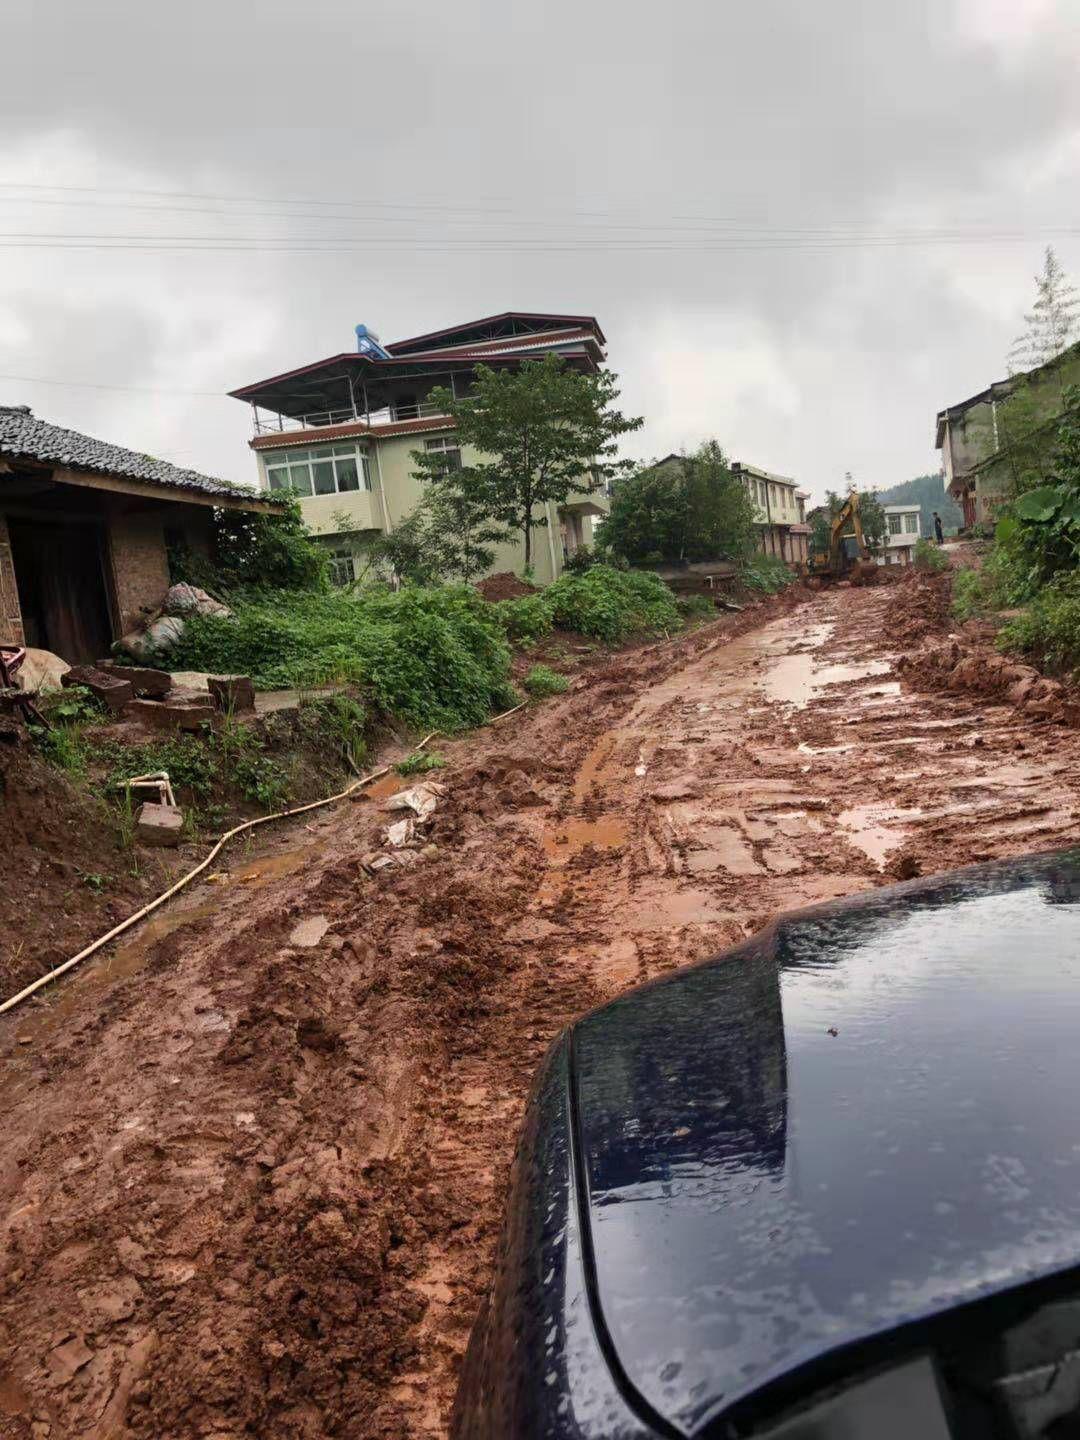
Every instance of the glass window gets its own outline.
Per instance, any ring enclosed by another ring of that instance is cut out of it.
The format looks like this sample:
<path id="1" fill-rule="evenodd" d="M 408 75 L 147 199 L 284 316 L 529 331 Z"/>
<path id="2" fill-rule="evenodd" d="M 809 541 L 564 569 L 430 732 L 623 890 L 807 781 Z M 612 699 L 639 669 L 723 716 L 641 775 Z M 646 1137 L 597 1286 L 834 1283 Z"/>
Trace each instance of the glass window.
<path id="1" fill-rule="evenodd" d="M 917 534 L 919 527 L 919 518 L 917 514 L 912 513 L 904 516 L 904 532 L 910 534 Z"/>
<path id="2" fill-rule="evenodd" d="M 356 458 L 354 454 L 351 458 L 336 458 L 334 466 L 337 477 L 337 487 L 340 492 L 355 491 L 360 488 Z"/>
<path id="3" fill-rule="evenodd" d="M 336 550 L 331 553 L 329 563 L 329 577 L 332 584 L 338 587 L 344 587 L 354 582 L 356 577 L 354 559 L 350 550 Z"/>
<path id="4" fill-rule="evenodd" d="M 889 533 L 892 535 L 900 535 L 902 531 L 901 521 L 903 517 L 895 514 L 891 514 L 887 515 Z"/>
<path id="5" fill-rule="evenodd" d="M 293 490 L 299 495 L 308 496 L 312 495 L 312 487 L 310 467 L 307 463 L 302 464 L 290 463 L 289 468 L 289 482 Z"/>
<path id="6" fill-rule="evenodd" d="M 322 460 L 312 463 L 313 490 L 316 495 L 334 494 L 336 489 L 334 471 L 334 463 L 329 460 Z"/>
<path id="7" fill-rule="evenodd" d="M 429 453 L 440 453 L 443 458 L 443 466 L 446 471 L 460 470 L 462 466 L 460 443 L 456 437 L 451 436 L 427 440 L 424 446 Z"/>
<path id="8" fill-rule="evenodd" d="M 268 488 L 273 491 L 280 491 L 289 489 L 288 467 L 282 466 L 267 469 Z"/>

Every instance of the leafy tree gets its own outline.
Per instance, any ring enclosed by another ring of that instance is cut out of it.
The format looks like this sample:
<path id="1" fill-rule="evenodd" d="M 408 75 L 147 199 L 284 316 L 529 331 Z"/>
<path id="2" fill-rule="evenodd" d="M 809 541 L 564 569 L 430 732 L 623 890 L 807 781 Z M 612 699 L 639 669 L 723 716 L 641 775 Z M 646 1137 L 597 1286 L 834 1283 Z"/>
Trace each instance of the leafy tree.
<path id="1" fill-rule="evenodd" d="M 282 507 L 275 513 L 215 509 L 213 513 L 209 560 L 182 543 L 169 547 L 168 556 L 171 581 L 187 581 L 216 594 L 246 589 L 321 590 L 327 588 L 327 556 L 323 546 L 307 532 L 296 497 L 276 493 L 274 498 Z"/>
<path id="2" fill-rule="evenodd" d="M 410 515 L 391 532 L 377 536 L 368 545 L 368 565 L 356 583 L 362 582 L 371 572 L 398 583 L 434 585 L 453 578 L 471 584 L 489 568 L 494 560 L 493 545 L 507 538 L 507 529 L 492 524 L 484 506 L 454 484 L 434 486 Z"/>
<path id="3" fill-rule="evenodd" d="M 1074 389 L 1067 398 L 1068 408 L 1056 426 L 1054 453 L 1043 483 L 1015 495 L 996 529 L 996 543 L 1027 564 L 1031 585 L 1049 583 L 1062 574 L 1075 572 L 1080 562 L 1080 395 Z"/>
<path id="4" fill-rule="evenodd" d="M 729 556 L 740 559 L 754 548 L 755 506 L 743 482 L 733 474 L 717 441 L 707 441 L 695 452 L 645 469 L 617 484 L 612 500 L 611 511 L 598 533 L 597 550 L 635 562 L 657 559 L 671 564 Z"/>
<path id="5" fill-rule="evenodd" d="M 1008 357 L 1011 373 L 1041 366 L 1061 354 L 1076 338 L 1080 300 L 1077 290 L 1069 281 L 1052 247 L 1046 248 L 1043 272 L 1035 277 L 1037 294 L 1032 310 L 1025 315 L 1026 330 L 1013 344 Z"/>
<path id="6" fill-rule="evenodd" d="M 532 567 L 532 526 L 547 526 L 546 504 L 565 504 L 572 493 L 593 494 L 603 486 L 603 476 L 623 474 L 632 462 L 616 460 L 618 438 L 641 427 L 643 420 L 626 416 L 613 407 L 619 393 L 612 373 L 580 374 L 555 354 L 524 363 L 515 371 L 476 366 L 474 390 L 466 397 L 456 397 L 443 387 L 435 387 L 429 398 L 438 409 L 453 418 L 460 441 L 479 452 L 480 460 L 451 472 L 437 456 L 423 457 L 427 479 L 437 486 L 454 485 L 497 525 L 522 534 L 526 570 Z"/>

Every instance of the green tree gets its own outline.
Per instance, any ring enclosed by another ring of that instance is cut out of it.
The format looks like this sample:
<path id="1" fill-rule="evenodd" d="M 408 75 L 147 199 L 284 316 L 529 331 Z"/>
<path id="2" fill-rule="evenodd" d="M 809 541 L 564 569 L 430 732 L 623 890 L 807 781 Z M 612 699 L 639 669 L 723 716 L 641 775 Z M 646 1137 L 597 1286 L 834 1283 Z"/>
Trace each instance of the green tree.
<path id="1" fill-rule="evenodd" d="M 611 511 L 598 533 L 597 550 L 635 563 L 656 558 L 671 564 L 729 556 L 740 559 L 754 547 L 754 505 L 743 482 L 733 474 L 718 442 L 706 441 L 696 451 L 650 467 L 619 482 L 612 497 Z"/>
<path id="2" fill-rule="evenodd" d="M 572 493 L 593 494 L 603 486 L 604 478 L 623 474 L 631 462 L 616 460 L 618 438 L 641 427 L 642 418 L 629 418 L 613 407 L 619 393 L 613 373 L 581 374 L 554 354 L 539 360 L 525 362 L 516 370 L 497 370 L 477 365 L 474 390 L 466 397 L 456 397 L 443 387 L 434 388 L 429 398 L 438 409 L 453 418 L 459 440 L 479 452 L 480 459 L 451 473 L 437 457 L 423 457 L 426 477 L 434 486 L 454 485 L 490 518 L 493 524 L 522 534 L 526 570 L 532 567 L 532 526 L 547 526 L 547 503 L 565 504 Z"/>
<path id="3" fill-rule="evenodd" d="M 865 542 L 871 553 L 878 553 L 884 545 L 887 532 L 887 519 L 883 508 L 877 497 L 872 492 L 859 492 L 860 519 Z M 828 552 L 833 522 L 846 502 L 848 497 L 830 489 L 826 494 L 825 504 L 811 514 L 813 553 L 823 554 Z M 854 535 L 854 524 L 849 521 L 844 530 L 845 535 Z"/>
<path id="4" fill-rule="evenodd" d="M 168 548 L 171 581 L 187 581 L 217 594 L 244 589 L 326 589 L 328 558 L 322 545 L 311 536 L 302 519 L 298 500 L 289 494 L 275 493 L 273 498 L 282 507 L 274 513 L 214 509 L 208 560 L 182 543 Z"/>
<path id="5" fill-rule="evenodd" d="M 1010 373 L 1040 366 L 1062 354 L 1075 339 L 1080 311 L 1080 296 L 1065 274 L 1052 247 L 1047 246 L 1042 274 L 1034 276 L 1037 294 L 1031 311 L 1024 316 L 1026 329 L 1013 344 L 1008 357 Z"/>

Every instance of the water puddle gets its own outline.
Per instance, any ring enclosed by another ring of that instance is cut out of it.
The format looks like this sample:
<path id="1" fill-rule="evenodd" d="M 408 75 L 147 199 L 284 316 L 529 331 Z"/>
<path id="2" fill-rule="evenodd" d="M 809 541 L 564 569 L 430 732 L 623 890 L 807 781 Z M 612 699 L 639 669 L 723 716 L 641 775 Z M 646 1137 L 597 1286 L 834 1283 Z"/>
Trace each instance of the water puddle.
<path id="1" fill-rule="evenodd" d="M 625 844 L 627 837 L 627 823 L 619 818 L 606 817 L 594 820 L 576 818 L 559 822 L 553 831 L 546 832 L 541 838 L 543 848 L 553 866 L 563 867 L 575 856 L 589 846 L 599 849 L 616 849 Z"/>
<path id="2" fill-rule="evenodd" d="M 398 792 L 408 784 L 410 780 L 397 774 L 394 770 L 390 772 L 364 788 L 362 793 L 372 800 L 377 800 L 386 798 Z"/>
<path id="3" fill-rule="evenodd" d="M 890 854 L 900 847 L 908 837 L 910 830 L 908 822 L 921 818 L 925 812 L 918 808 L 901 809 L 882 803 L 870 803 L 851 807 L 840 812 L 838 822 L 841 828 L 847 831 L 850 842 L 881 868 Z"/>
<path id="4" fill-rule="evenodd" d="M 872 660 L 860 663 L 820 665 L 812 652 L 799 652 L 774 659 L 763 679 L 763 686 L 770 699 L 800 709 L 806 707 L 819 691 L 830 686 L 889 673 L 892 664 L 885 660 Z"/>

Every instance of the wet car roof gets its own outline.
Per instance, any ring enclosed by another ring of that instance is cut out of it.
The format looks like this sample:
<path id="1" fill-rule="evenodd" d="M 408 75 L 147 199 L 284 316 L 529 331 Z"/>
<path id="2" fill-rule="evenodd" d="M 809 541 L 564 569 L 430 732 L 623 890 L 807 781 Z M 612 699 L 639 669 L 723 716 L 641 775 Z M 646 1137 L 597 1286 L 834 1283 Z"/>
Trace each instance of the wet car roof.
<path id="1" fill-rule="evenodd" d="M 633 993 L 578 1023 L 572 1035 L 572 1069 L 595 1311 L 626 1385 L 681 1433 L 691 1433 L 771 1382 L 836 1348 L 1080 1262 L 1080 1046 L 1080 850 L 1066 855 L 970 871 L 794 916 L 732 954 Z"/>

